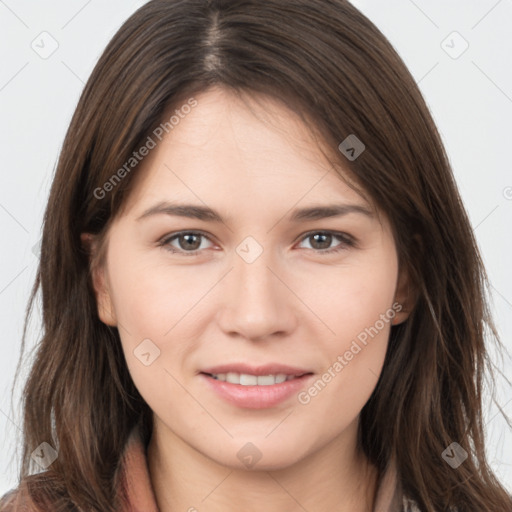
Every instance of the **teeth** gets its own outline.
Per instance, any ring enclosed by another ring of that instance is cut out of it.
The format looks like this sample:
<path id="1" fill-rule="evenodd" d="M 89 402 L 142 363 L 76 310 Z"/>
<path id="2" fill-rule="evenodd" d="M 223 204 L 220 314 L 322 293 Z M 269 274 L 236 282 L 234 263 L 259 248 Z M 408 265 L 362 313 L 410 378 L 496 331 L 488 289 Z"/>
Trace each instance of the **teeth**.
<path id="1" fill-rule="evenodd" d="M 266 385 L 272 385 L 276 383 L 280 383 L 282 381 L 277 380 L 277 376 L 269 375 L 267 376 L 259 376 L 255 379 L 257 379 L 257 384 L 261 386 L 261 385 L 265 386 Z"/>
<path id="2" fill-rule="evenodd" d="M 239 384 L 247 386 L 252 385 L 250 386 L 258 385 L 258 377 L 253 375 L 244 374 L 240 374 L 239 377 Z M 234 380 L 235 376 L 230 378 Z"/>
<path id="3" fill-rule="evenodd" d="M 234 384 L 249 386 L 256 386 L 254 385 L 265 386 L 277 384 L 296 378 L 296 376 L 282 374 L 258 376 L 247 374 L 241 374 L 233 372 L 229 372 L 227 373 L 213 374 L 212 377 L 218 380 Z"/>

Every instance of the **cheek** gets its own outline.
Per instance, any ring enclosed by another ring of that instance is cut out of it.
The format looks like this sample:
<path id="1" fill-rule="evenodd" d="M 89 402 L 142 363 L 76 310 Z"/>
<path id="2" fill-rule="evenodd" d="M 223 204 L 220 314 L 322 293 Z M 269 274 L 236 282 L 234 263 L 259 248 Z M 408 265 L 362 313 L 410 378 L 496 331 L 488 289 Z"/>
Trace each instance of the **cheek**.
<path id="1" fill-rule="evenodd" d="M 198 269 L 191 266 L 172 266 L 165 262 L 165 258 L 137 253 L 133 248 L 125 251 L 118 249 L 123 246 L 119 242 L 116 248 L 113 243 L 109 257 L 109 279 L 119 332 L 128 368 L 136 386 L 150 407 L 160 407 L 172 397 L 174 401 L 181 400 L 184 394 L 178 382 L 183 380 L 177 373 L 191 371 L 187 366 L 187 355 L 195 351 L 201 339 L 201 334 L 206 328 L 207 317 L 204 306 L 205 300 L 201 300 L 208 292 L 214 283 L 211 269 Z"/>
<path id="2" fill-rule="evenodd" d="M 301 292 L 307 299 L 312 311 L 321 319 L 330 332 L 325 339 L 329 341 L 330 346 L 343 350 L 355 338 L 380 320 L 381 315 L 389 311 L 393 303 L 397 278 L 396 267 L 392 264 L 386 265 L 348 266 L 334 270 L 330 268 L 326 271 L 319 270 L 316 275 L 311 275 L 309 279 L 303 283 Z M 383 329 L 381 322 L 378 323 L 379 330 Z"/>
<path id="3" fill-rule="evenodd" d="M 329 280 L 319 275 L 313 276 L 308 280 L 307 287 L 313 282 L 327 283 L 316 289 L 315 295 L 310 293 L 311 307 L 329 329 L 328 336 L 317 336 L 322 342 L 318 344 L 318 349 L 324 352 L 326 365 L 319 377 L 310 388 L 306 389 L 299 402 L 312 408 L 314 416 L 327 421 L 325 414 L 333 415 L 336 419 L 335 424 L 346 423 L 355 419 L 371 395 L 378 380 L 385 359 L 392 320 L 397 312 L 393 308 L 397 271 L 393 258 L 385 264 L 381 258 L 366 265 L 339 268 L 336 273 L 329 269 Z M 307 288 L 305 283 L 303 294 Z M 322 327 L 322 332 L 328 331 Z"/>
<path id="4" fill-rule="evenodd" d="M 350 315 L 350 309 L 339 315 L 337 322 L 333 324 L 337 334 L 334 340 L 323 345 L 326 364 L 312 384 L 298 395 L 298 401 L 305 408 L 304 413 L 306 417 L 315 419 L 316 424 L 328 430 L 327 435 L 335 435 L 346 428 L 357 418 L 373 392 L 378 381 L 385 360 L 391 323 L 380 319 L 380 314 L 387 310 L 376 305 L 360 309 L 358 315 Z"/>
<path id="5" fill-rule="evenodd" d="M 110 273 L 112 286 L 114 307 L 118 321 L 125 330 L 128 338 L 132 337 L 134 342 L 140 342 L 140 338 L 153 338 L 162 342 L 172 336 L 172 331 L 183 326 L 181 322 L 194 325 L 193 320 L 198 320 L 194 307 L 211 286 L 212 276 L 191 266 L 173 266 L 166 263 L 163 257 L 154 258 L 154 254 L 138 255 L 133 250 L 131 255 L 123 258 L 113 252 L 112 261 L 116 259 L 122 263 L 114 267 Z"/>

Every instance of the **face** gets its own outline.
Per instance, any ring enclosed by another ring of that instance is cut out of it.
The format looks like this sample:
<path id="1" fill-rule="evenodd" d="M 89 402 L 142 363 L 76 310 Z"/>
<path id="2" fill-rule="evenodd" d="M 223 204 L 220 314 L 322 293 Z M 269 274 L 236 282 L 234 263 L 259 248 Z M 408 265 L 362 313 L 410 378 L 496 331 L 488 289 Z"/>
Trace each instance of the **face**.
<path id="1" fill-rule="evenodd" d="M 136 387 L 154 412 L 154 421 L 173 438 L 222 465 L 241 468 L 245 455 L 261 454 L 259 468 L 283 468 L 355 434 L 359 414 L 374 389 L 383 364 L 391 325 L 404 320 L 396 250 L 388 220 L 341 180 L 297 117 L 275 101 L 263 97 L 249 109 L 231 93 L 215 88 L 195 97 L 197 103 L 143 160 L 133 193 L 108 232 L 106 259 L 94 279 L 101 321 L 118 327 L 127 364 Z"/>

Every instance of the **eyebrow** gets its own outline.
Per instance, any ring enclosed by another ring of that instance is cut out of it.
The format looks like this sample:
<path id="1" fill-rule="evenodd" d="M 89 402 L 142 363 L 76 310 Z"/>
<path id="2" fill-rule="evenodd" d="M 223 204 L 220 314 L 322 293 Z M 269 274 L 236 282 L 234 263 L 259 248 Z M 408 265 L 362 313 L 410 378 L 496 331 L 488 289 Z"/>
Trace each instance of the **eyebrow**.
<path id="1" fill-rule="evenodd" d="M 187 204 L 175 204 L 165 201 L 161 201 L 143 212 L 137 219 L 137 221 L 156 215 L 161 214 L 197 219 L 203 221 L 224 223 L 222 216 L 215 210 L 206 206 Z M 311 221 L 332 217 L 336 217 L 346 215 L 351 213 L 362 214 L 372 219 L 374 216 L 373 212 L 365 206 L 358 204 L 332 204 L 330 205 L 321 205 L 298 209 L 293 210 L 289 220 L 290 222 Z"/>

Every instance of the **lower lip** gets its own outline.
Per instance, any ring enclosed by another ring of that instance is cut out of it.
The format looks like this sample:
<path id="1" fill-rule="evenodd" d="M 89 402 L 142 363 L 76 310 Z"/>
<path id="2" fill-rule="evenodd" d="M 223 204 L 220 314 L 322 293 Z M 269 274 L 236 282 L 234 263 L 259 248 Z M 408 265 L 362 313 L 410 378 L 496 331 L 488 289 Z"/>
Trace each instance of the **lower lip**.
<path id="1" fill-rule="evenodd" d="M 308 374 L 282 383 L 265 386 L 248 386 L 221 381 L 203 373 L 199 374 L 216 393 L 222 398 L 228 402 L 238 407 L 252 409 L 261 409 L 273 407 L 288 399 L 293 395 L 299 392 L 313 376 L 313 374 Z"/>

